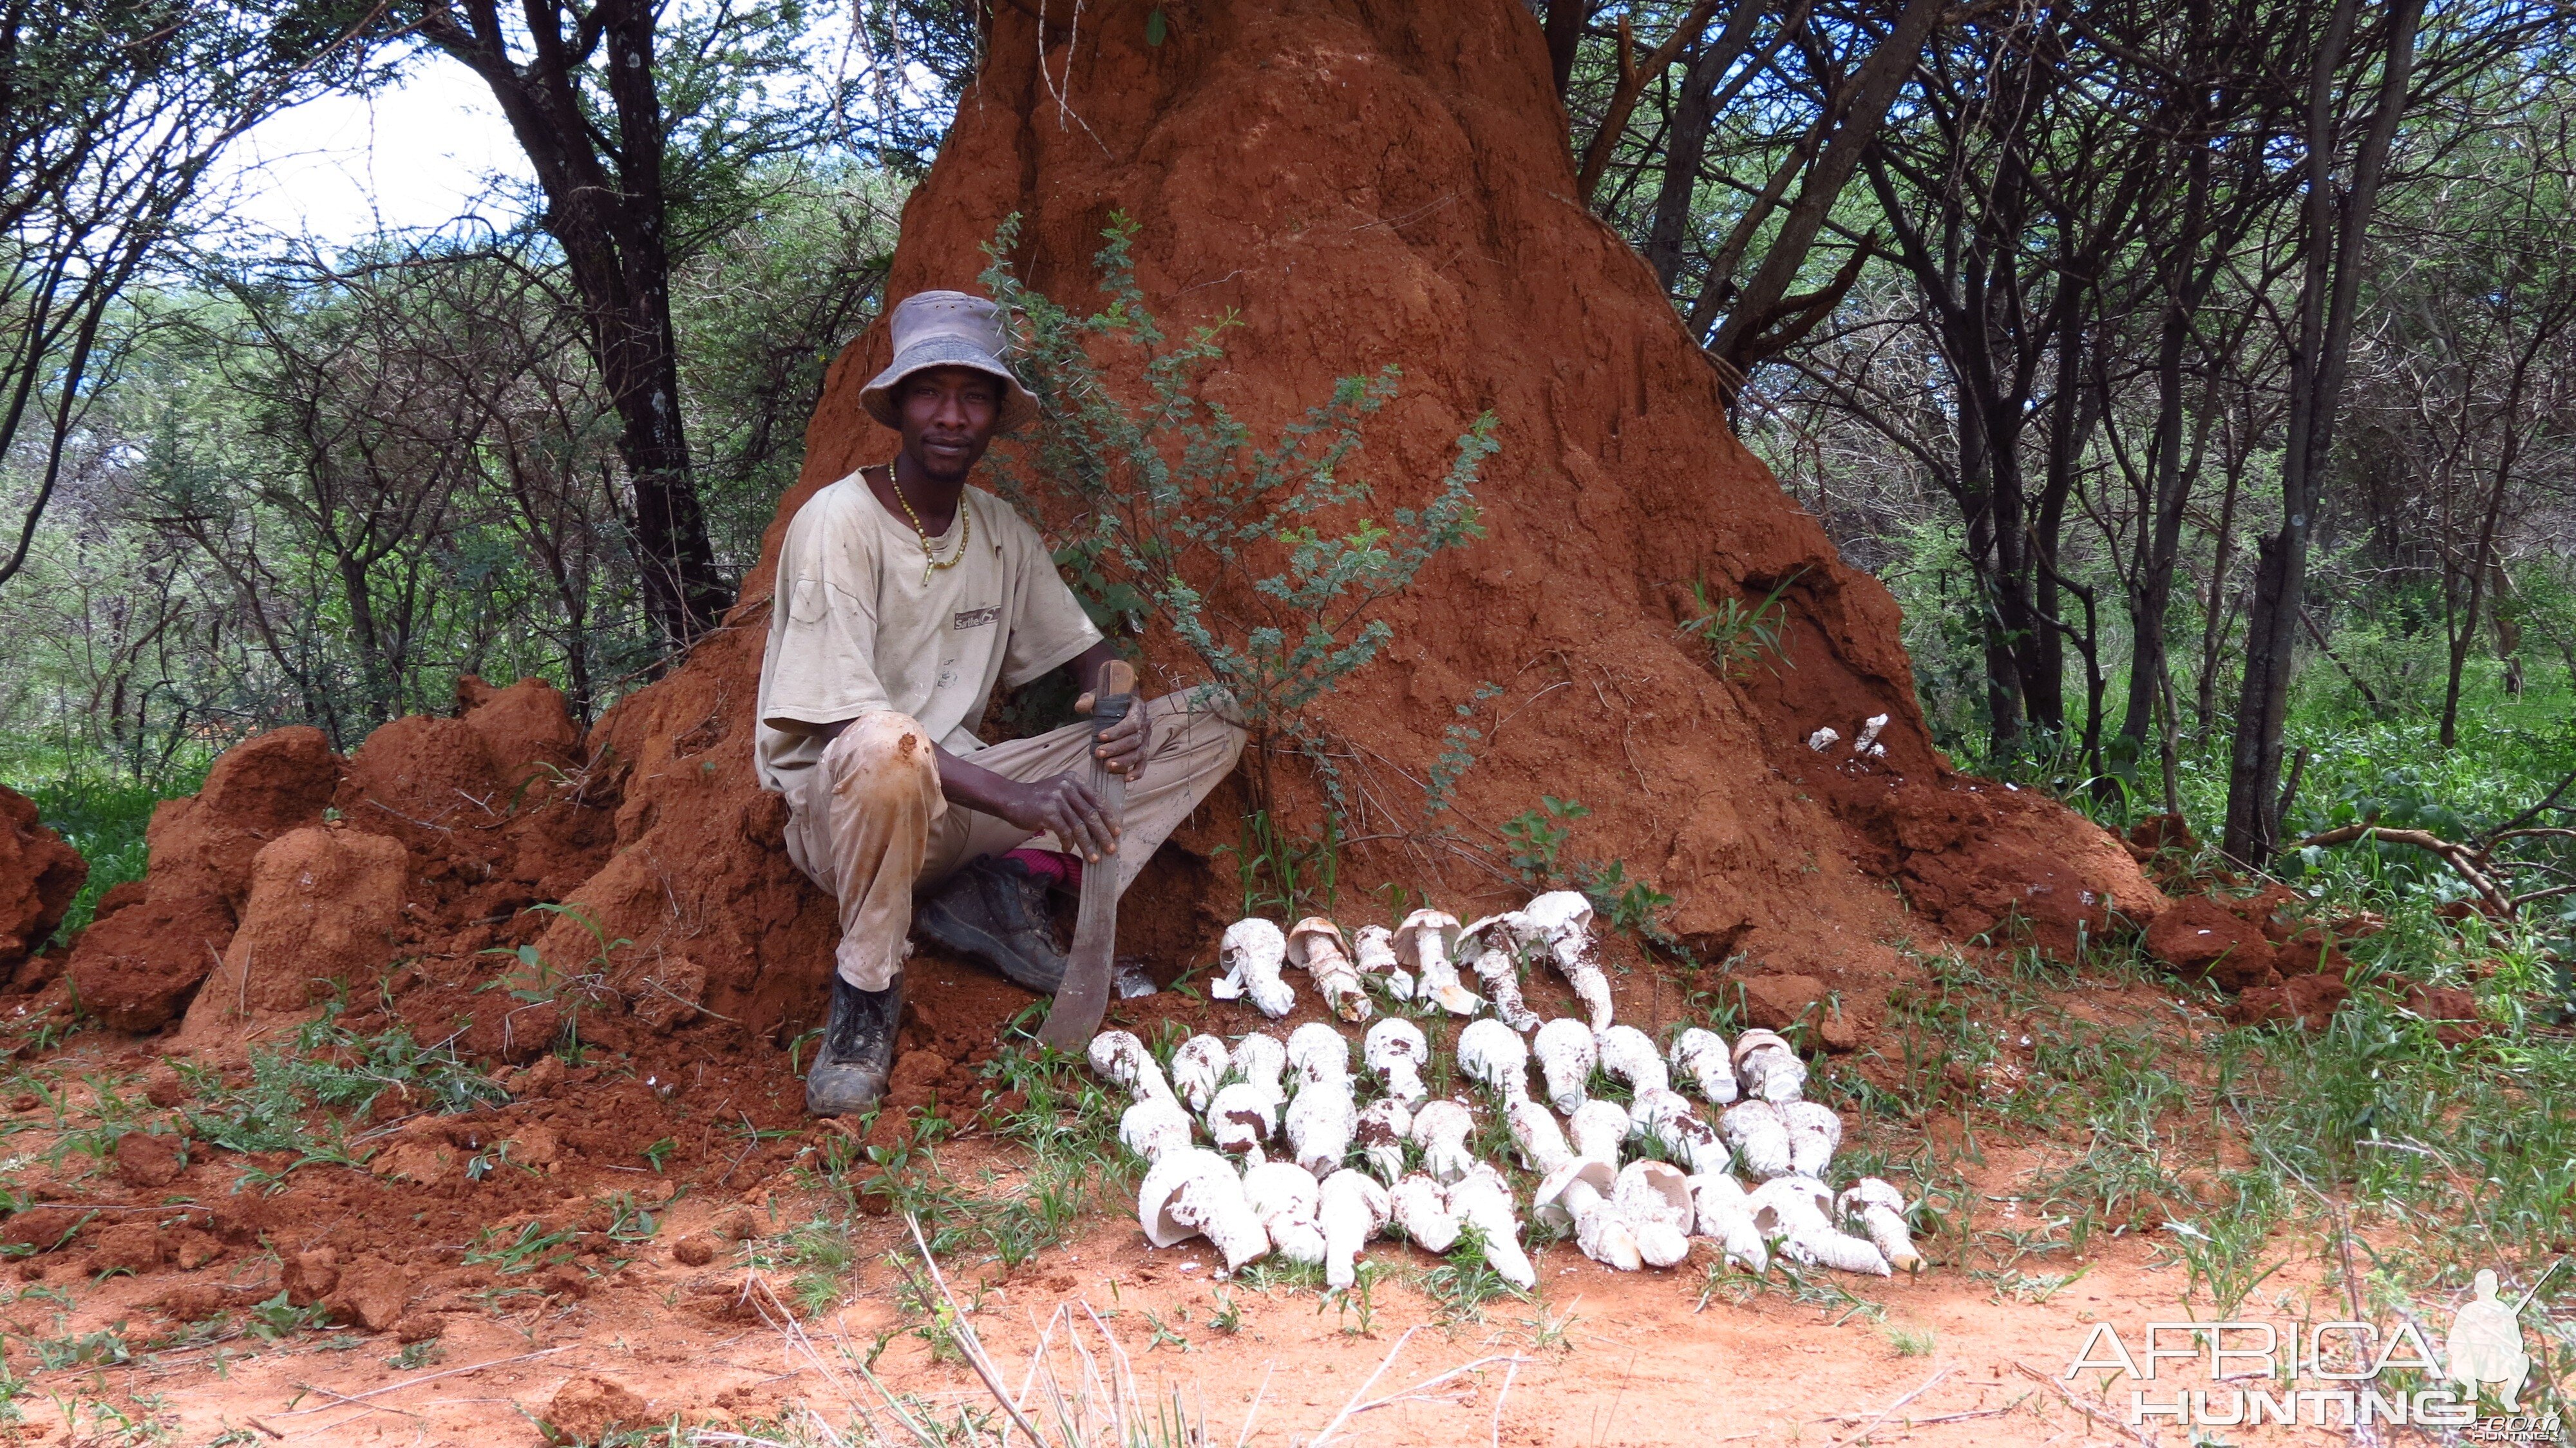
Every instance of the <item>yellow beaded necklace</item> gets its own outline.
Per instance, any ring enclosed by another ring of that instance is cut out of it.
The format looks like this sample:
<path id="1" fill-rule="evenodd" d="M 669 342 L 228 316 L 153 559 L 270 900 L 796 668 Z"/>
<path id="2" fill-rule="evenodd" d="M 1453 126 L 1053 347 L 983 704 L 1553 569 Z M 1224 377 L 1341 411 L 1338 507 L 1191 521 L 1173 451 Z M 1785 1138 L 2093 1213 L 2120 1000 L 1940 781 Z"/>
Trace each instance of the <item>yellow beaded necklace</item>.
<path id="1" fill-rule="evenodd" d="M 894 463 L 891 459 L 884 467 L 888 475 L 889 485 L 920 540 L 925 555 L 924 584 L 928 583 L 935 572 L 953 568 L 965 558 L 972 534 L 971 513 L 961 492 L 958 509 L 963 528 L 957 550 L 952 557 L 942 560 L 937 557 L 930 537 L 920 517 L 902 491 Z"/>

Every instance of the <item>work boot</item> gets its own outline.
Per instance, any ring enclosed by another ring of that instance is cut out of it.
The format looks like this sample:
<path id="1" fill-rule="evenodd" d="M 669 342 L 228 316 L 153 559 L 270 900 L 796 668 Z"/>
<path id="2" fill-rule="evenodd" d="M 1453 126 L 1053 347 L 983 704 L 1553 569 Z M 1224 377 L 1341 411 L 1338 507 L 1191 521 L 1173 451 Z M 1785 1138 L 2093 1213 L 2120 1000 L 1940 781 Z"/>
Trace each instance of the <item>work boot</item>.
<path id="1" fill-rule="evenodd" d="M 884 1093 L 890 1077 L 903 995 L 903 980 L 899 972 L 887 988 L 871 992 L 852 985 L 836 971 L 832 975 L 829 1017 L 814 1062 L 806 1075 L 808 1115 L 829 1117 L 862 1112 L 874 1106 Z"/>
<path id="2" fill-rule="evenodd" d="M 1068 961 L 1054 943 L 1046 881 L 1017 860 L 979 856 L 916 906 L 915 927 L 919 934 L 949 952 L 984 964 L 1027 990 L 1052 995 L 1062 984 Z"/>

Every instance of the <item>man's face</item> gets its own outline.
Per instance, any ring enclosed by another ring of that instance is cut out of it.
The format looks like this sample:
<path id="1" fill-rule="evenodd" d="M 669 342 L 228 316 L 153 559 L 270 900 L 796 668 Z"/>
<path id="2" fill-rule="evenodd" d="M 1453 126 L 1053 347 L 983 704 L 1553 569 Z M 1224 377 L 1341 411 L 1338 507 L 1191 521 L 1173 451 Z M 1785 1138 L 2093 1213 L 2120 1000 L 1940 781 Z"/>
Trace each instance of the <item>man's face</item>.
<path id="1" fill-rule="evenodd" d="M 949 483 L 965 478 L 988 447 L 1000 415 L 1004 384 L 982 370 L 960 366 L 941 366 L 912 373 L 899 384 L 897 397 L 904 451 L 933 479 Z"/>

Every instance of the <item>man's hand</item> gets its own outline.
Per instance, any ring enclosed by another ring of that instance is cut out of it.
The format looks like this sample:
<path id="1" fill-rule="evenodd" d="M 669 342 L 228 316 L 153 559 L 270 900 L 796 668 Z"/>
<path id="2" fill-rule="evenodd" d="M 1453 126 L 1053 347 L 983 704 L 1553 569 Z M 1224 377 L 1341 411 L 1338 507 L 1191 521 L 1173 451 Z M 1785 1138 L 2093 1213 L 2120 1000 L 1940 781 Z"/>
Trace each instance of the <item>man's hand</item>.
<path id="1" fill-rule="evenodd" d="M 1124 775 L 1131 781 L 1140 775 L 1149 752 L 1150 738 L 1143 699 L 1136 698 L 1124 718 L 1111 725 L 1095 744 L 1092 754 L 1111 772 Z M 1075 703 L 1076 712 L 1086 717 L 1092 714 L 1096 696 L 1086 692 Z"/>
<path id="2" fill-rule="evenodd" d="M 1031 832 L 1051 832 L 1062 845 L 1092 863 L 1115 853 L 1118 830 L 1108 822 L 1099 801 L 1085 781 L 1069 773 L 1015 788 L 1006 800 L 1008 808 L 999 812 L 1011 823 Z"/>

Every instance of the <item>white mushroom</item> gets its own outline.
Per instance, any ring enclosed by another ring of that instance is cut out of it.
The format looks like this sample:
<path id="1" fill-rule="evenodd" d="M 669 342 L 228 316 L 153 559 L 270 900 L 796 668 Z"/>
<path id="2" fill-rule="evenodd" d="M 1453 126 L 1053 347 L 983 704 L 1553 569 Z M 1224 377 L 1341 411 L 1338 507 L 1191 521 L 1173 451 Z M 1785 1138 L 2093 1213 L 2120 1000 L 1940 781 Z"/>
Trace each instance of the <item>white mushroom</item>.
<path id="1" fill-rule="evenodd" d="M 1264 1148 L 1277 1131 L 1280 1106 L 1276 1088 L 1239 1080 L 1219 1088 L 1205 1116 L 1211 1139 L 1219 1150 L 1244 1157 L 1255 1165 L 1265 1160 Z"/>
<path id="2" fill-rule="evenodd" d="M 1733 1150 L 1745 1173 L 1763 1181 L 1790 1175 L 1795 1165 L 1787 1124 L 1778 1107 L 1759 1099 L 1739 1102 L 1722 1113 L 1718 1125 L 1720 1136 Z"/>
<path id="3" fill-rule="evenodd" d="M 1801 1100 L 1783 1104 L 1778 1109 L 1788 1130 L 1793 1175 L 1822 1179 L 1841 1141 L 1842 1125 L 1839 1118 L 1830 1108 L 1818 1103 Z"/>
<path id="4" fill-rule="evenodd" d="M 1427 997 L 1451 1015 L 1472 1016 L 1482 1005 L 1481 999 L 1462 985 L 1452 959 L 1460 929 L 1455 917 L 1440 911 L 1426 908 L 1411 912 L 1394 933 L 1394 943 L 1399 960 L 1411 962 L 1418 975 L 1415 992 L 1417 998 Z"/>
<path id="5" fill-rule="evenodd" d="M 1608 982 L 1600 967 L 1591 930 L 1593 910 L 1588 898 L 1578 891 L 1553 891 L 1534 898 L 1521 912 L 1545 941 L 1553 962 L 1585 1007 L 1589 1022 L 1596 1034 L 1610 1025 L 1613 1005 Z"/>
<path id="6" fill-rule="evenodd" d="M 1326 1245 L 1317 1216 L 1319 1192 L 1315 1177 L 1290 1162 L 1272 1161 L 1247 1168 L 1241 1180 L 1247 1203 L 1261 1224 L 1275 1252 L 1288 1261 L 1309 1266 L 1324 1261 Z"/>
<path id="7" fill-rule="evenodd" d="M 1883 713 L 1866 718 L 1854 741 L 1854 754 L 1865 755 L 1875 752 L 1883 753 L 1878 744 L 1879 735 L 1890 721 L 1890 715 Z"/>
<path id="8" fill-rule="evenodd" d="M 1904 1216 L 1905 1202 L 1895 1186 L 1875 1177 L 1864 1177 L 1840 1194 L 1836 1202 L 1843 1218 L 1857 1222 L 1893 1268 L 1910 1272 L 1921 1272 L 1926 1263 L 1912 1242 Z"/>
<path id="9" fill-rule="evenodd" d="M 1818 728 L 1808 737 L 1807 744 L 1812 751 L 1822 753 L 1841 738 L 1840 732 L 1828 726 Z"/>
<path id="10" fill-rule="evenodd" d="M 1410 1106 L 1423 1100 L 1428 1093 L 1419 1071 L 1429 1060 L 1429 1046 L 1419 1027 L 1401 1017 L 1391 1016 L 1380 1019 L 1367 1033 L 1363 1042 L 1363 1059 L 1366 1067 L 1380 1078 L 1387 1095 Z"/>
<path id="11" fill-rule="evenodd" d="M 1824 1185 L 1808 1177 L 1784 1176 L 1765 1182 L 1748 1195 L 1756 1225 L 1777 1247 L 1778 1254 L 1794 1262 L 1880 1276 L 1891 1275 L 1888 1260 L 1871 1241 L 1846 1234 L 1834 1226 L 1830 1212 L 1832 1196 Z"/>
<path id="12" fill-rule="evenodd" d="M 1695 1208 L 1685 1174 L 1666 1162 L 1638 1159 L 1620 1170 L 1612 1199 L 1614 1207 L 1627 1222 L 1641 1256 L 1648 1265 L 1660 1268 L 1674 1266 L 1687 1258 L 1689 1229 L 1695 1220 Z"/>
<path id="13" fill-rule="evenodd" d="M 1361 1247 L 1381 1231 L 1390 1219 L 1391 1205 L 1386 1189 L 1368 1176 L 1345 1168 L 1331 1173 L 1321 1184 L 1318 1217 L 1326 1244 L 1325 1264 L 1328 1288 L 1349 1288 L 1355 1280 L 1355 1259 Z"/>
<path id="14" fill-rule="evenodd" d="M 1519 1238 L 1520 1227 L 1514 1212 L 1511 1189 L 1491 1166 L 1480 1163 L 1448 1189 L 1450 1210 L 1482 1236 L 1484 1260 L 1507 1282 L 1525 1291 L 1535 1286 L 1536 1275 Z"/>
<path id="15" fill-rule="evenodd" d="M 1395 948 L 1393 930 L 1383 925 L 1373 924 L 1359 928 L 1352 936 L 1354 964 L 1363 977 L 1378 976 L 1385 980 L 1389 994 L 1398 1001 L 1410 1001 L 1414 996 L 1415 984 L 1413 975 L 1403 967 Z"/>
<path id="16" fill-rule="evenodd" d="M 1320 1180 L 1341 1167 L 1352 1146 L 1358 1115 L 1347 1077 L 1314 1082 L 1302 1087 L 1288 1105 L 1283 1122 L 1293 1160 Z"/>
<path id="17" fill-rule="evenodd" d="M 1540 937 L 1534 926 L 1518 912 L 1508 912 L 1473 921 L 1460 936 L 1458 950 L 1472 962 L 1473 969 L 1486 991 L 1496 1016 L 1516 1031 L 1528 1032 L 1537 1026 L 1540 1018 L 1526 1006 L 1519 983 L 1519 948 L 1525 943 L 1536 943 Z"/>
<path id="18" fill-rule="evenodd" d="M 1577 1155 L 1604 1162 L 1615 1169 L 1620 1160 L 1621 1147 L 1631 1130 L 1631 1118 L 1626 1108 L 1607 1099 L 1595 1098 L 1585 1101 L 1571 1116 L 1567 1127 L 1572 1146 Z"/>
<path id="19" fill-rule="evenodd" d="M 1469 1022 L 1461 1031 L 1456 1044 L 1456 1057 L 1462 1073 L 1488 1087 L 1505 1103 L 1527 1096 L 1526 1071 L 1528 1048 L 1519 1036 L 1501 1021 L 1488 1017 Z"/>
<path id="20" fill-rule="evenodd" d="M 1404 1177 L 1389 1191 L 1393 1220 L 1410 1242 L 1434 1254 L 1445 1253 L 1454 1245 L 1459 1234 L 1459 1220 L 1449 1209 L 1445 1187 L 1429 1176 L 1417 1172 Z"/>
<path id="21" fill-rule="evenodd" d="M 1286 1064 L 1294 1072 L 1297 1088 L 1301 1091 L 1306 1085 L 1348 1081 L 1350 1074 L 1350 1050 L 1348 1041 L 1333 1027 L 1321 1022 L 1310 1022 L 1296 1028 L 1289 1036 L 1285 1051 Z"/>
<path id="22" fill-rule="evenodd" d="M 1455 1182 L 1477 1164 L 1464 1144 L 1474 1125 L 1472 1112 L 1464 1102 L 1448 1099 L 1428 1101 L 1413 1113 L 1411 1138 L 1421 1151 L 1423 1168 L 1434 1179 L 1444 1183 Z"/>
<path id="23" fill-rule="evenodd" d="M 1508 1130 L 1524 1166 L 1542 1174 L 1552 1172 L 1573 1156 L 1562 1130 L 1544 1105 L 1526 1097 L 1509 1101 L 1505 1109 Z"/>
<path id="24" fill-rule="evenodd" d="M 1628 1085 L 1634 1094 L 1650 1089 L 1669 1089 L 1669 1073 L 1651 1038 L 1638 1028 L 1625 1025 L 1613 1025 L 1595 1032 L 1599 1067 L 1613 1079 Z"/>
<path id="25" fill-rule="evenodd" d="M 1190 1146 L 1193 1134 L 1192 1121 L 1176 1102 L 1168 1098 L 1147 1098 L 1135 1102 L 1122 1114 L 1119 1131 L 1121 1142 L 1131 1151 L 1150 1162 L 1158 1161 L 1169 1151 Z"/>
<path id="26" fill-rule="evenodd" d="M 1307 970 L 1334 1013 L 1351 1022 L 1364 1021 L 1374 1012 L 1355 964 L 1350 958 L 1348 945 L 1337 925 L 1327 917 L 1315 916 L 1298 921 L 1288 933 L 1286 948 L 1287 963 Z"/>
<path id="27" fill-rule="evenodd" d="M 1586 1099 L 1590 1075 L 1599 1058 L 1593 1033 L 1583 1022 L 1568 1018 L 1556 1018 L 1541 1026 L 1532 1042 L 1531 1051 L 1538 1063 L 1550 1103 L 1560 1112 L 1571 1115 Z"/>
<path id="28" fill-rule="evenodd" d="M 1275 1106 L 1286 1099 L 1281 1077 L 1286 1070 L 1287 1058 L 1285 1048 L 1277 1038 L 1262 1033 L 1250 1033 L 1236 1041 L 1231 1060 L 1232 1068 L 1243 1082 L 1261 1089 L 1271 1098 Z"/>
<path id="29" fill-rule="evenodd" d="M 1636 1271 L 1643 1262 L 1631 1224 L 1612 1208 L 1607 1195 L 1615 1189 L 1616 1174 L 1609 1164 L 1587 1157 L 1572 1157 L 1547 1173 L 1533 1194 L 1533 1212 L 1543 1224 L 1559 1227 L 1572 1226 L 1577 1247 L 1589 1258 L 1615 1270 Z"/>
<path id="30" fill-rule="evenodd" d="M 1086 1053 L 1089 1065 L 1095 1073 L 1128 1091 L 1136 1100 L 1175 1099 L 1161 1069 L 1140 1040 L 1131 1033 L 1121 1029 L 1098 1033 L 1088 1045 Z"/>
<path id="31" fill-rule="evenodd" d="M 1364 1165 L 1385 1182 L 1392 1183 L 1403 1173 L 1404 1148 L 1410 1132 L 1411 1116 L 1406 1103 L 1398 1098 L 1384 1097 L 1358 1112 L 1352 1139 Z"/>
<path id="32" fill-rule="evenodd" d="M 1248 995 L 1255 1007 L 1273 1019 L 1283 1016 L 1294 1006 L 1294 991 L 1280 976 L 1287 952 L 1287 939 L 1276 924 L 1256 917 L 1239 921 L 1225 930 L 1219 946 L 1219 962 L 1227 973 L 1210 984 L 1210 995 L 1221 1001 Z"/>
<path id="33" fill-rule="evenodd" d="M 1801 1099 L 1807 1073 L 1805 1064 L 1785 1039 L 1772 1031 L 1756 1029 L 1741 1034 L 1733 1048 L 1734 1064 L 1742 1095 L 1778 1104 Z"/>
<path id="34" fill-rule="evenodd" d="M 1668 1057 L 1670 1065 L 1695 1085 L 1710 1103 L 1721 1106 L 1733 1103 L 1738 1098 L 1738 1085 L 1728 1045 L 1716 1032 L 1692 1026 L 1680 1032 L 1673 1041 Z"/>
<path id="35" fill-rule="evenodd" d="M 1206 1235 L 1223 1257 L 1229 1273 L 1266 1254 L 1271 1243 L 1245 1198 L 1240 1181 L 1224 1158 L 1202 1148 L 1168 1153 L 1149 1170 L 1139 1192 L 1139 1219 L 1151 1244 L 1165 1248 L 1197 1235 Z"/>
<path id="36" fill-rule="evenodd" d="M 1631 1136 L 1653 1140 L 1694 1174 L 1723 1171 L 1731 1155 L 1715 1129 L 1699 1117 L 1687 1098 L 1670 1089 L 1652 1088 L 1639 1092 L 1631 1107 Z"/>
<path id="37" fill-rule="evenodd" d="M 1173 1053 L 1170 1082 L 1183 1101 L 1192 1112 L 1204 1112 L 1224 1078 L 1230 1063 L 1230 1053 L 1224 1041 L 1215 1035 L 1199 1034 L 1189 1038 Z"/>
<path id="38" fill-rule="evenodd" d="M 1695 1234 L 1717 1240 L 1726 1259 L 1757 1275 L 1767 1270 L 1770 1255 L 1762 1232 L 1755 1222 L 1750 1199 L 1741 1184 L 1725 1173 L 1706 1173 L 1690 1178 L 1696 1215 Z"/>

